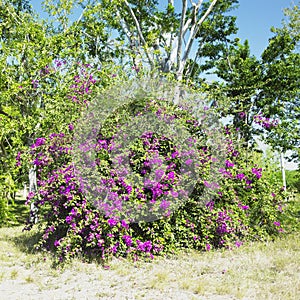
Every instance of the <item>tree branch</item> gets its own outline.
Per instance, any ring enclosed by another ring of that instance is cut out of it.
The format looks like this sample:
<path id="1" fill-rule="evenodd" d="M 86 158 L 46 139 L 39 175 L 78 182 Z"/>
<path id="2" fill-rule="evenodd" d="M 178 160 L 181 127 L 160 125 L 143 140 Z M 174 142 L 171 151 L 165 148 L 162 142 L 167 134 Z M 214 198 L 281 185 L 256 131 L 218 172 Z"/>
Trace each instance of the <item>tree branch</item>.
<path id="1" fill-rule="evenodd" d="M 187 0 L 182 0 L 182 13 L 181 17 L 180 28 L 178 38 L 177 56 L 177 68 L 179 69 L 180 62 L 181 56 L 181 52 L 183 37 L 183 29 L 186 15 L 187 5 Z"/>
<path id="2" fill-rule="evenodd" d="M 147 49 L 146 50 L 147 44 L 144 38 L 142 31 L 140 27 L 140 25 L 134 13 L 134 12 L 130 6 L 127 0 L 124 0 L 124 2 L 128 8 L 131 15 L 133 19 L 139 36 L 144 47 L 144 50 L 150 65 L 153 69 L 154 65 L 153 60 L 151 59 Z"/>
<path id="3" fill-rule="evenodd" d="M 206 12 L 205 13 L 197 23 L 192 26 L 188 42 L 187 43 L 187 44 L 184 55 L 182 59 L 182 64 L 181 68 L 184 68 L 184 66 L 189 55 L 194 41 L 197 34 L 201 25 L 205 20 L 211 12 L 213 8 L 217 2 L 217 0 L 213 0 Z M 196 9 L 200 8 L 198 6 L 199 4 L 200 6 L 202 2 L 203 1 L 199 0 L 198 4 L 193 7 L 195 7 L 195 12 L 197 12 Z M 181 71 L 183 70 L 179 70 L 179 72 Z"/>
<path id="4" fill-rule="evenodd" d="M 130 43 L 131 44 L 132 42 L 130 30 L 129 31 L 128 26 L 126 22 L 121 16 L 119 10 L 117 10 L 116 12 L 118 19 L 119 17 L 120 23 L 120 24 L 124 32 L 128 39 L 128 40 Z"/>

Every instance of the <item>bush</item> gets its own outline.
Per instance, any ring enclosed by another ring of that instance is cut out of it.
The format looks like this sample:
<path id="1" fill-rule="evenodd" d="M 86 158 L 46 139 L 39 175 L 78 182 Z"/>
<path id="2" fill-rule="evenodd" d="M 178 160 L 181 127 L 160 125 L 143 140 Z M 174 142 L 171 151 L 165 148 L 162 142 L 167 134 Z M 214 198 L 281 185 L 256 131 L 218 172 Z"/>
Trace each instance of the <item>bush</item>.
<path id="1" fill-rule="evenodd" d="M 211 143 L 213 131 L 209 124 L 215 123 L 213 119 L 206 121 L 208 113 L 206 106 L 202 109 L 200 123 L 188 106 L 182 105 L 176 106 L 153 95 L 149 96 L 138 88 L 124 105 L 118 107 L 100 125 L 96 122 L 85 128 L 86 123 L 78 123 L 75 131 L 72 124 L 63 132 L 37 139 L 31 147 L 31 154 L 38 171 L 38 192 L 28 195 L 28 203 L 33 201 L 38 209 L 43 236 L 39 243 L 40 248 L 54 251 L 60 261 L 75 256 L 94 257 L 104 260 L 112 256 L 130 256 L 137 260 L 139 256 L 153 257 L 160 253 L 170 253 L 182 248 L 190 248 L 202 250 L 224 247 L 238 247 L 247 240 L 264 239 L 284 232 L 285 195 L 278 182 L 268 180 L 271 171 L 258 165 L 258 154 L 243 148 L 235 149 L 234 144 L 238 145 L 229 129 L 225 129 L 219 144 L 215 140 Z M 164 122 L 163 130 L 157 125 L 156 130 L 152 130 L 133 120 L 138 116 L 152 124 Z M 177 128 L 176 135 L 172 135 L 172 123 Z M 181 132 L 180 139 L 175 140 L 177 133 Z M 83 119 L 87 120 L 92 115 L 86 114 Z M 132 144 L 127 144 L 128 136 Z M 94 135 L 88 136 L 93 131 Z M 113 103 L 107 102 L 113 107 Z"/>

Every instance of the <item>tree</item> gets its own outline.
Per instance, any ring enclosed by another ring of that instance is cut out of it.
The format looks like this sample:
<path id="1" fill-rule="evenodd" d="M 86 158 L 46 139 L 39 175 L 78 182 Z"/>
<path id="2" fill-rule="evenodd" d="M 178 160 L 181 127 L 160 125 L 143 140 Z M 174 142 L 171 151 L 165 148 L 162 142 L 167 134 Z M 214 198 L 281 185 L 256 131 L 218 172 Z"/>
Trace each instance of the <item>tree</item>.
<path id="1" fill-rule="evenodd" d="M 190 62 L 194 63 L 200 58 L 216 59 L 220 51 L 225 49 L 224 45 L 230 41 L 228 36 L 236 32 L 235 17 L 225 15 L 239 1 L 235 0 L 225 1 L 221 0 L 189 2 L 185 0 L 175 6 L 172 0 L 166 1 L 164 9 L 158 1 L 152 0 L 129 1 L 125 0 L 119 1 L 92 1 L 68 1 L 68 5 L 63 1 L 45 1 L 46 9 L 52 15 L 56 16 L 57 20 L 61 23 L 60 28 L 71 31 L 76 27 L 78 33 L 89 54 L 96 59 L 102 55 L 102 49 L 106 53 L 110 53 L 114 59 L 129 63 L 138 69 L 142 67 L 150 67 L 150 69 L 158 69 L 164 73 L 172 73 L 178 81 L 192 74 L 191 68 L 187 67 Z M 82 12 L 80 16 L 71 26 L 67 27 L 72 15 L 72 9 L 81 7 Z M 206 64 L 202 71 L 211 68 L 214 63 Z M 202 48 L 197 52 L 194 48 Z"/>
<path id="2" fill-rule="evenodd" d="M 273 116 L 280 120 L 278 126 L 274 127 L 267 139 L 272 146 L 283 151 L 292 150 L 300 146 L 300 126 L 299 122 L 300 116 L 300 101 L 299 96 L 300 88 L 300 61 L 299 44 L 300 40 L 299 21 L 300 13 L 299 6 L 295 6 L 284 11 L 289 21 L 285 23 L 283 27 L 278 29 L 271 28 L 275 35 L 269 40 L 269 44 L 262 55 L 262 62 L 264 67 L 263 78 L 264 85 L 262 90 L 259 95 L 258 100 L 263 113 L 267 116 Z"/>
<path id="3" fill-rule="evenodd" d="M 243 138 L 247 143 L 252 141 L 255 130 L 253 127 L 254 117 L 256 113 L 255 96 L 258 90 L 262 80 L 262 69 L 260 63 L 255 57 L 250 55 L 250 50 L 248 41 L 247 40 L 242 44 L 238 43 L 237 46 L 230 46 L 228 53 L 217 65 L 216 73 L 225 83 L 220 83 L 221 90 L 225 93 L 226 100 L 225 107 L 220 105 L 221 114 L 224 116 L 229 115 L 233 117 L 233 128 L 239 128 L 240 134 L 240 138 Z"/>
<path id="4" fill-rule="evenodd" d="M 227 114 L 232 116 L 234 126 L 240 128 L 242 135 L 247 141 L 251 141 L 255 135 L 259 134 L 264 136 L 266 141 L 274 147 L 285 151 L 289 149 L 294 149 L 299 146 L 299 108 L 300 64 L 300 55 L 298 51 L 300 36 L 297 30 L 299 15 L 299 9 L 296 5 L 294 8 L 286 10 L 285 13 L 289 18 L 289 22 L 284 24 L 282 28 L 275 29 L 275 28 L 270 29 L 275 35 L 269 40 L 269 44 L 262 54 L 260 59 L 250 55 L 249 46 L 247 40 L 243 45 L 231 46 L 229 50 L 229 54 L 223 57 L 218 63 L 216 73 L 224 82 L 219 84 L 220 90 L 225 96 L 227 103 L 224 108 L 223 115 Z M 260 128 L 252 125 L 255 123 L 262 125 Z"/>
<path id="5" fill-rule="evenodd" d="M 15 192 L 23 182 L 28 180 L 27 173 L 31 167 L 28 161 L 27 168 L 19 169 L 16 165 L 16 157 L 20 157 L 20 153 L 26 150 L 37 137 L 48 135 L 52 132 L 60 132 L 68 130 L 68 124 L 76 120 L 80 112 L 80 107 L 89 96 L 88 91 L 105 85 L 109 80 L 96 80 L 107 71 L 105 67 L 96 71 L 92 75 L 87 65 L 89 59 L 85 57 L 85 49 L 77 48 L 78 40 L 58 31 L 52 26 L 36 19 L 26 1 L 0 1 L 0 89 L 0 165 L 1 179 L 0 202 L 3 198 L 7 202 L 8 191 Z M 80 89 L 83 93 L 76 97 Z"/>

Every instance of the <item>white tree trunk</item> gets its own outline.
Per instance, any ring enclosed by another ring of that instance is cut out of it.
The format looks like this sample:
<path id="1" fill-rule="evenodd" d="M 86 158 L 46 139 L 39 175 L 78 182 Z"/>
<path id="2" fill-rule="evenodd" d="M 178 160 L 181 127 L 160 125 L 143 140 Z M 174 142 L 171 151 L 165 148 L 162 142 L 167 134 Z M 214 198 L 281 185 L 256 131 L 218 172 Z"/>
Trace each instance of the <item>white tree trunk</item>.
<path id="1" fill-rule="evenodd" d="M 280 153 L 280 161 L 281 169 L 282 177 L 283 187 L 285 191 L 286 189 L 286 176 L 285 171 L 284 156 L 282 150 Z"/>
<path id="2" fill-rule="evenodd" d="M 36 170 L 36 165 L 29 170 L 29 192 L 31 192 L 35 193 L 37 190 Z M 35 205 L 33 201 L 32 201 L 30 205 L 30 216 L 29 220 L 31 224 L 36 224 L 38 220 L 38 214 L 37 216 L 38 210 L 38 209 Z"/>

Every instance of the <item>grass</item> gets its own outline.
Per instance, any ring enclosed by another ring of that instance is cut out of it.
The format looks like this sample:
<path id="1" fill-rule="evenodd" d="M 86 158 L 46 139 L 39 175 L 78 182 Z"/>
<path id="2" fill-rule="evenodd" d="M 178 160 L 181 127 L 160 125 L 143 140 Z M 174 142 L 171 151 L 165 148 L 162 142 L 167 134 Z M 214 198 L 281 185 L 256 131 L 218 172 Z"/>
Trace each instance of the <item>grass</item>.
<path id="1" fill-rule="evenodd" d="M 4 224 L 8 227 L 21 225 L 25 223 L 29 215 L 30 210 L 28 205 L 25 205 L 25 200 L 22 194 L 22 192 L 18 192 L 16 195 L 16 199 L 12 202 L 13 201 L 9 201 L 9 212 L 11 216 L 10 216 L 8 220 L 6 220 Z"/>
<path id="2" fill-rule="evenodd" d="M 300 294 L 300 231 L 296 232 L 268 242 L 253 242 L 231 251 L 224 250 L 199 253 L 195 251 L 181 252 L 177 257 L 163 258 L 157 258 L 151 263 L 141 262 L 133 263 L 123 259 L 113 259 L 108 270 L 104 270 L 101 266 L 94 263 L 86 263 L 76 260 L 62 268 L 53 268 L 52 258 L 47 254 L 35 252 L 34 245 L 40 235 L 36 231 L 22 232 L 23 226 L 17 226 L 0 228 L 0 288 L 4 298 L 10 298 L 35 299 L 51 297 L 76 299 L 80 298 L 97 299 L 208 299 L 278 299 L 292 300 L 298 299 Z M 19 296 L 14 296 L 19 291 Z M 49 295 L 44 293 L 51 291 Z"/>

